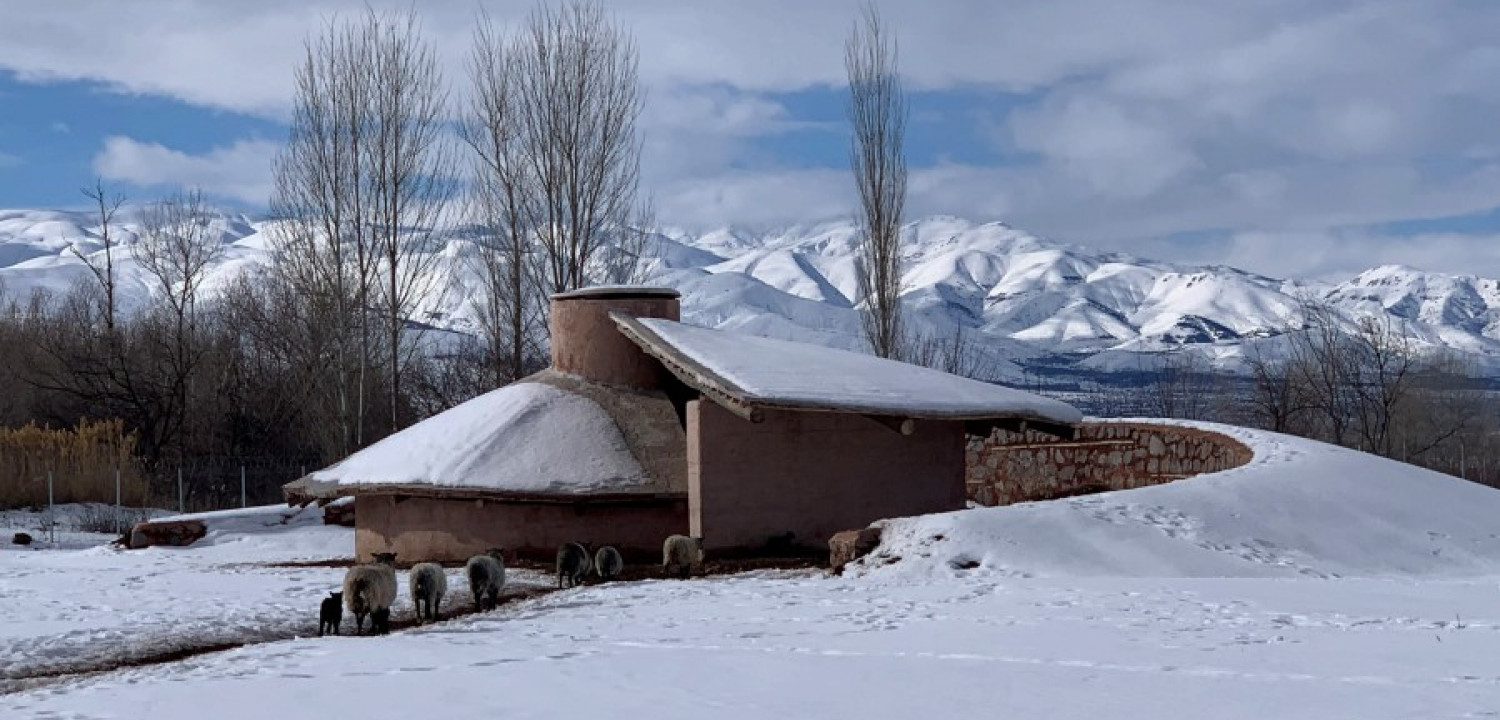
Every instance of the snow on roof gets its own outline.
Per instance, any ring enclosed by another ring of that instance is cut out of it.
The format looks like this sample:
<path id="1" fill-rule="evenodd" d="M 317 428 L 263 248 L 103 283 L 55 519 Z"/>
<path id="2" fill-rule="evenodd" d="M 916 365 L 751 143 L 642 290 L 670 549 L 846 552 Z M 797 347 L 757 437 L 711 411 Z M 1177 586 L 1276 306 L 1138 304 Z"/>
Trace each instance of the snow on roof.
<path id="1" fill-rule="evenodd" d="M 624 298 L 645 297 L 680 298 L 680 293 L 675 288 L 652 286 L 617 285 L 598 285 L 555 294 L 551 296 L 553 300 L 583 298 Z"/>
<path id="2" fill-rule="evenodd" d="M 306 479 L 309 485 L 368 486 L 427 486 L 469 488 L 520 493 L 608 493 L 637 491 L 651 484 L 612 418 L 593 400 L 542 383 L 522 381 L 488 393 L 418 423 L 357 452 L 329 468 L 312 473 Z"/>
<path id="3" fill-rule="evenodd" d="M 657 318 L 636 318 L 617 313 L 612 316 L 622 331 L 684 381 L 719 400 L 751 408 L 758 407 L 849 412 L 920 418 L 957 419 L 1017 418 L 1067 425 L 1079 422 L 1083 415 L 1070 405 L 1044 397 L 911 364 L 821 346 L 710 329 Z"/>

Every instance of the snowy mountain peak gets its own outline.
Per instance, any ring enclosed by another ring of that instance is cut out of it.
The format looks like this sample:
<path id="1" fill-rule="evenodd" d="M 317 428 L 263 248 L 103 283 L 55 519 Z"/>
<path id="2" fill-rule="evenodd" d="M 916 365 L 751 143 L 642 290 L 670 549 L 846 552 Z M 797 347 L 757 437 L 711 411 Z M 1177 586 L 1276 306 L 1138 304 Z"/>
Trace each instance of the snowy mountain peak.
<path id="1" fill-rule="evenodd" d="M 916 218 L 902 229 L 903 289 L 911 331 L 927 337 L 949 337 L 960 331 L 985 353 L 998 378 L 1016 375 L 1024 365 L 1066 366 L 1090 370 L 1137 369 L 1140 354 L 1186 348 L 1227 369 L 1237 367 L 1247 344 L 1265 342 L 1296 322 L 1302 298 L 1315 287 L 1223 266 L 1191 266 L 1133 258 L 1040 238 L 1001 222 L 979 223 L 950 215 Z M 863 348 L 857 304 L 858 227 L 847 218 L 760 231 L 728 226 L 700 233 L 677 229 L 654 236 L 648 246 L 647 280 L 682 290 L 684 319 L 703 325 L 854 349 Z M 1430 273 L 1399 264 L 1374 267 L 1338 285 L 1321 286 L 1319 294 L 1349 317 L 1379 315 L 1403 326 L 1421 346 L 1458 350 L 1476 357 L 1481 368 L 1500 368 L 1500 281 Z M 0 284 L 15 296 L 39 287 L 61 292 L 88 272 L 70 248 L 87 254 L 101 251 L 96 225 L 89 213 L 46 210 L 0 210 Z M 216 234 L 228 246 L 206 287 L 223 287 L 228 277 L 267 259 L 266 222 L 227 212 L 214 218 Z M 471 299 L 480 289 L 470 267 L 451 263 L 449 291 L 428 301 L 417 320 L 460 332 L 475 329 Z M 119 264 L 127 306 L 150 296 L 126 251 Z M 436 252 L 463 258 L 470 247 L 468 230 L 454 232 Z M 134 243 L 138 216 L 127 213 L 113 236 L 126 246 Z"/>

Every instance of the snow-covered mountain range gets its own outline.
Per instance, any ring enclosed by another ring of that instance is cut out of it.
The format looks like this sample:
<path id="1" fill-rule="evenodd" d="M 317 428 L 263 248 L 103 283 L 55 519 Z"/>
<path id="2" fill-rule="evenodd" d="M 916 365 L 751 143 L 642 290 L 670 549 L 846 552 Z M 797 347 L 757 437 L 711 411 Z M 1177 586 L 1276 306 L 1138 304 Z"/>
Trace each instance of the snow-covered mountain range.
<path id="1" fill-rule="evenodd" d="M 1225 266 L 1192 266 L 1136 258 L 1042 239 L 1000 223 L 977 223 L 950 217 L 927 217 L 905 227 L 905 294 L 912 332 L 934 338 L 950 338 L 961 329 L 966 342 L 987 357 L 983 364 L 993 379 L 1016 379 L 1028 366 L 1118 372 L 1150 367 L 1166 350 L 1198 353 L 1218 367 L 1235 369 L 1250 344 L 1278 345 L 1278 335 L 1296 320 L 1300 297 L 1325 298 L 1349 321 L 1364 316 L 1384 317 L 1405 328 L 1420 347 L 1464 352 L 1487 374 L 1500 368 L 1500 280 L 1446 275 L 1397 266 L 1376 267 L 1337 285 L 1271 278 Z M 682 290 L 684 319 L 702 325 L 847 348 L 862 348 L 855 298 L 855 229 L 849 221 L 796 226 L 766 233 L 724 228 L 704 233 L 666 230 L 651 239 L 645 279 Z M 0 210 L 0 286 L 14 297 L 39 287 L 62 291 L 89 272 L 72 248 L 86 254 L 101 252 L 96 224 L 88 213 L 34 210 Z M 447 258 L 443 292 L 432 296 L 414 320 L 460 332 L 474 329 L 472 302 L 478 287 L 464 260 L 474 254 L 472 241 L 457 233 L 433 249 Z M 224 249 L 207 286 L 211 293 L 231 277 L 268 260 L 267 223 L 242 215 L 224 214 L 215 221 Z M 127 306 L 147 300 L 150 288 L 128 252 L 136 228 L 127 220 L 115 233 L 127 249 L 116 251 L 121 290 Z"/>

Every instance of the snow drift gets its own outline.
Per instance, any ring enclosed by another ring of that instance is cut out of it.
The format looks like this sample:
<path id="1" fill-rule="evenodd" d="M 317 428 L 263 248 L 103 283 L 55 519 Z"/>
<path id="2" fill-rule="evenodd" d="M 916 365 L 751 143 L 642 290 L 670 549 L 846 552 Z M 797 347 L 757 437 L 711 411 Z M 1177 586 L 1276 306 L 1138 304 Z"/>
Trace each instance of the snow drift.
<path id="1" fill-rule="evenodd" d="M 1247 466 L 1150 487 L 1047 502 L 1030 503 L 887 521 L 881 546 L 849 571 L 873 576 L 944 577 L 969 573 L 1052 576 L 1202 577 L 1472 576 L 1500 572 L 1500 491 L 1391 460 L 1296 437 L 1208 423 L 1182 423 L 1232 436 L 1250 446 L 1256 456 Z"/>

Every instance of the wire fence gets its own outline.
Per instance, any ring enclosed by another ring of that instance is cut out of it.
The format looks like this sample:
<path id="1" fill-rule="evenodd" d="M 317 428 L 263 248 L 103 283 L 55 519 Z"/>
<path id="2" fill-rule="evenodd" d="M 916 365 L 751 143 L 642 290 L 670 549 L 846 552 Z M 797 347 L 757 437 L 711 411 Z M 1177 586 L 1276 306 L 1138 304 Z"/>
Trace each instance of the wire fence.
<path id="1" fill-rule="evenodd" d="M 25 509 L 44 512 L 39 529 L 53 542 L 57 531 L 124 533 L 129 527 L 159 511 L 185 513 L 233 509 L 283 502 L 281 486 L 306 474 L 309 469 L 320 467 L 314 457 L 214 456 L 181 459 L 148 472 L 135 467 L 80 471 L 35 470 L 25 477 L 0 478 L 0 509 Z M 65 513 L 58 512 L 61 505 L 79 505 Z"/>

